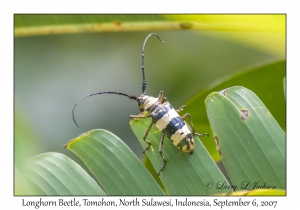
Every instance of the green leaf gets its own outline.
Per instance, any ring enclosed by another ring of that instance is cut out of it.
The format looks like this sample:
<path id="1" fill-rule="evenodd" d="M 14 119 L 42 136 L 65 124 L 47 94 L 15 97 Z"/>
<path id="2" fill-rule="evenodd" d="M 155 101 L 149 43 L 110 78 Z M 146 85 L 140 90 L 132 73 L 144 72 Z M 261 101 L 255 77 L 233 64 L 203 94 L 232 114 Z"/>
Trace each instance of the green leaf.
<path id="1" fill-rule="evenodd" d="M 153 177 L 155 180 L 159 185 L 161 187 L 165 194 L 167 194 L 166 190 L 158 175 L 153 166 L 147 155 L 145 155 L 143 161 L 143 163 L 144 165 Z"/>
<path id="2" fill-rule="evenodd" d="M 285 190 L 277 189 L 258 189 L 249 191 L 247 190 L 237 191 L 227 194 L 219 194 L 217 195 L 230 196 L 284 196 L 286 195 L 286 191 Z"/>
<path id="3" fill-rule="evenodd" d="M 29 159 L 26 163 L 25 168 L 25 173 L 27 177 L 35 187 L 37 191 L 36 195 L 105 195 L 104 191 L 98 185 L 79 165 L 69 158 L 64 155 L 57 153 L 45 153 Z"/>
<path id="4" fill-rule="evenodd" d="M 283 84 L 284 94 L 285 100 L 286 98 L 286 76 L 283 80 Z"/>
<path id="5" fill-rule="evenodd" d="M 118 137 L 107 131 L 103 130 L 92 130 L 92 131 L 85 133 L 69 142 L 65 147 L 75 153 L 85 164 L 92 172 L 108 195 L 164 195 L 163 192 L 157 183 L 139 160 L 127 146 Z"/>
<path id="6" fill-rule="evenodd" d="M 285 190 L 275 189 L 259 189 L 250 191 L 246 194 L 244 195 L 251 196 L 284 196 L 286 195 L 286 191 Z"/>
<path id="7" fill-rule="evenodd" d="M 263 188 L 271 187 L 285 189 L 286 185 L 285 145 L 285 135 L 280 127 L 270 112 L 257 96 L 251 91 L 243 87 L 232 87 L 219 92 L 215 92 L 210 94 L 205 101 L 209 121 L 213 131 L 213 136 L 222 155 L 222 159 L 233 184 L 247 190 L 255 188 L 255 186 L 264 186 Z"/>
<path id="8" fill-rule="evenodd" d="M 228 185 L 227 181 L 217 166 L 200 141 L 196 136 L 194 136 L 195 144 L 195 149 L 193 155 L 190 155 L 178 149 L 166 138 L 163 145 L 163 155 L 167 162 L 165 168 L 161 173 L 160 178 L 165 188 L 169 195 L 206 195 L 232 191 L 228 189 L 217 189 L 217 187 L 223 184 Z M 161 167 L 163 162 L 158 150 L 159 150 L 159 144 L 162 134 L 158 129 L 153 126 L 147 138 L 151 143 L 152 145 L 146 153 L 155 169 L 157 172 Z M 144 134 L 152 120 L 149 119 L 145 119 L 143 120 L 131 121 L 130 126 L 144 148 L 148 145 L 143 139 Z"/>
<path id="9" fill-rule="evenodd" d="M 14 195 L 32 195 L 34 192 L 31 185 L 24 175 L 23 169 L 24 161 L 37 154 L 39 151 L 44 150 L 44 145 L 40 140 L 38 129 L 35 127 L 35 123 L 31 120 L 30 116 L 24 107 L 20 106 L 20 101 L 18 97 L 15 97 L 14 116 L 14 172 L 15 170 L 14 177 Z"/>
<path id="10" fill-rule="evenodd" d="M 207 117 L 206 110 L 203 108 L 205 99 L 211 92 L 218 91 L 233 86 L 240 85 L 249 89 L 256 93 L 259 98 L 263 101 L 284 131 L 286 128 L 286 104 L 284 99 L 278 96 L 283 95 L 282 83 L 282 79 L 286 74 L 286 64 L 285 60 L 279 60 L 270 62 L 236 73 L 232 74 L 217 80 L 201 91 L 185 103 L 187 105 L 187 109 L 182 112 L 188 111 L 193 118 L 193 121 L 196 132 L 200 133 L 202 132 L 211 133 L 211 129 Z M 210 136 L 209 139 L 203 139 L 203 143 L 216 162 L 221 160 L 215 148 L 215 144 L 213 140 L 213 136 Z"/>
<path id="11" fill-rule="evenodd" d="M 237 31 L 245 31 L 284 32 L 285 26 L 285 15 L 210 15 L 72 15 L 53 14 L 42 15 L 20 14 L 15 14 L 15 36 L 49 34 L 66 33 L 89 32 L 100 32 L 137 31 L 151 30 L 153 31 L 160 30 L 214 30 Z"/>

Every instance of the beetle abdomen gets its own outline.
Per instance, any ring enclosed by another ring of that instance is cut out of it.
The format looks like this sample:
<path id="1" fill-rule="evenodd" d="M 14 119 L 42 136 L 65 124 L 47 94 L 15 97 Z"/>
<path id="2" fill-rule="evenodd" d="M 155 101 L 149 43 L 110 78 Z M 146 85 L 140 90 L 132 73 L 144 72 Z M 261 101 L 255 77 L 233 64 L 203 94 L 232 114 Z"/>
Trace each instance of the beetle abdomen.
<path id="1" fill-rule="evenodd" d="M 167 103 L 162 104 L 158 105 L 154 110 L 153 109 L 150 115 L 155 126 L 167 136 L 177 148 L 185 152 L 190 152 L 191 154 L 194 148 L 194 141 L 191 132 L 184 121 L 181 118 L 173 107 L 167 102 Z"/>

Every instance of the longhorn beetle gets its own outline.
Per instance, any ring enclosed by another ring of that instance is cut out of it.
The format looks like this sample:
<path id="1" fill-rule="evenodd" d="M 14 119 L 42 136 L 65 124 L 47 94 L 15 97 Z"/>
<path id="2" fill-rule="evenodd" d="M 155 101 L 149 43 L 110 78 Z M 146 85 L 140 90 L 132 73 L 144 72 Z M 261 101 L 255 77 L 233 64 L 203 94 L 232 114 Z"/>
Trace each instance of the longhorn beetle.
<path id="1" fill-rule="evenodd" d="M 130 99 L 136 100 L 140 109 L 141 113 L 137 115 L 130 115 L 129 117 L 132 119 L 143 119 L 151 117 L 152 121 L 144 134 L 143 139 L 148 145 L 143 151 L 144 154 L 151 147 L 151 142 L 146 139 L 153 124 L 163 133 L 162 137 L 160 141 L 159 152 L 163 160 L 163 164 L 158 172 L 158 176 L 164 168 L 166 164 L 166 161 L 162 153 L 163 148 L 163 144 L 165 136 L 167 136 L 177 148 L 192 155 L 195 146 L 194 141 L 192 134 L 200 136 L 209 135 L 208 133 L 200 134 L 196 133 L 193 125 L 191 116 L 187 113 L 180 117 L 178 113 L 183 110 L 186 106 L 182 106 L 176 111 L 169 102 L 166 97 L 163 97 L 163 91 L 160 92 L 157 98 L 150 96 L 146 95 L 146 83 L 144 71 L 144 51 L 145 45 L 148 39 L 151 35 L 155 35 L 163 44 L 165 42 L 156 34 L 151 32 L 146 38 L 142 47 L 142 74 L 143 78 L 142 87 L 142 94 L 138 97 L 119 92 L 108 91 L 104 92 L 99 92 L 88 95 L 79 100 L 75 105 L 72 111 L 73 121 L 74 119 L 75 124 L 79 127 L 75 120 L 74 115 L 74 111 L 78 103 L 88 97 L 101 94 L 114 94 L 119 95 L 126 96 Z M 191 130 L 190 130 L 184 120 L 189 117 Z"/>

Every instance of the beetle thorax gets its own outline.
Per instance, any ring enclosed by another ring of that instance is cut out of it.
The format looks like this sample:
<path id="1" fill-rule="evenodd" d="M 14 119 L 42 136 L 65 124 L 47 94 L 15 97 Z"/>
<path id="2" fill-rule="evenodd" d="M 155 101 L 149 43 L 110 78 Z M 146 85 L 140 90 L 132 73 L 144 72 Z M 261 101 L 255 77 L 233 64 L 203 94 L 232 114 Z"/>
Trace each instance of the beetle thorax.
<path id="1" fill-rule="evenodd" d="M 138 99 L 138 104 L 141 111 L 147 110 L 148 111 L 150 110 L 152 106 L 156 104 L 158 101 L 159 103 L 159 99 L 151 96 L 145 95 L 141 95 Z"/>

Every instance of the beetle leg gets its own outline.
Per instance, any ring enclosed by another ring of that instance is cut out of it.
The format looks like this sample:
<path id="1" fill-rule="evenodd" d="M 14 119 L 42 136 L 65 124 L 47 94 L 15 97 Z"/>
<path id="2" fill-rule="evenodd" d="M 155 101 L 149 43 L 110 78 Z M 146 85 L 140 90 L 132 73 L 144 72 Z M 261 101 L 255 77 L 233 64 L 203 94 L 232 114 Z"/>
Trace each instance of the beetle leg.
<path id="1" fill-rule="evenodd" d="M 158 99 L 160 103 L 166 103 L 164 102 L 168 101 L 166 97 L 163 97 L 163 91 L 160 91 L 159 96 L 158 94 Z"/>
<path id="2" fill-rule="evenodd" d="M 188 116 L 190 120 L 190 125 L 192 130 L 192 134 L 199 136 L 206 136 L 204 135 L 209 136 L 209 134 L 207 133 L 200 134 L 195 132 L 195 131 L 192 121 L 191 115 L 188 113 L 184 114 L 181 118 L 183 119 L 181 120 L 185 120 Z"/>
<path id="3" fill-rule="evenodd" d="M 159 95 L 158 96 L 158 100 L 161 102 L 163 98 L 163 91 L 160 91 Z"/>
<path id="4" fill-rule="evenodd" d="M 157 174 L 160 175 L 160 172 L 165 168 L 166 162 L 166 161 L 163 155 L 162 154 L 163 147 L 163 143 L 165 135 L 164 133 L 162 137 L 163 138 L 161 138 L 159 150 L 160 156 L 161 156 L 163 160 L 163 164 L 161 168 L 160 169 Z"/>
<path id="5" fill-rule="evenodd" d="M 149 133 L 149 131 L 150 131 L 153 124 L 153 122 L 151 122 L 151 123 L 147 129 L 143 137 L 143 139 L 148 145 L 143 151 L 144 155 L 146 150 L 147 152 L 150 147 L 151 145 L 151 142 L 147 140 L 146 139 Z"/>
<path id="6" fill-rule="evenodd" d="M 168 101 L 169 100 L 165 97 L 163 97 L 161 103 L 164 103 Z"/>
<path id="7" fill-rule="evenodd" d="M 137 115 L 130 115 L 129 118 L 132 119 L 143 119 L 151 117 L 149 116 L 151 115 L 145 116 L 143 116 L 143 113 L 141 113 Z"/>
<path id="8" fill-rule="evenodd" d="M 182 111 L 185 107 L 186 109 L 186 105 L 181 106 L 178 110 L 177 108 L 176 112 L 180 113 L 178 112 Z"/>

